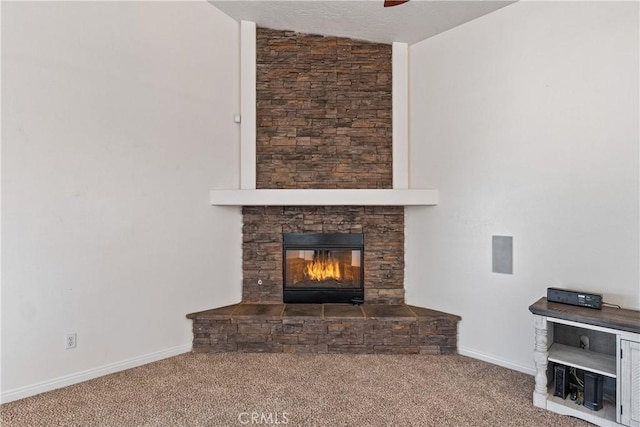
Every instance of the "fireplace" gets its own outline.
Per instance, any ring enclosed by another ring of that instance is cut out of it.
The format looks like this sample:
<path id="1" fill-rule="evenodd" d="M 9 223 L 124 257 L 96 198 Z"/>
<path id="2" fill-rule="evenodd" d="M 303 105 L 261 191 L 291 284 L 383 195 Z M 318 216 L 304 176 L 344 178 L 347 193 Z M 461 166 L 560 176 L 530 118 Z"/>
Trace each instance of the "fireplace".
<path id="1" fill-rule="evenodd" d="M 285 303 L 362 303 L 364 299 L 364 239 L 363 234 L 345 234 L 285 233 L 283 237 L 283 299 Z"/>

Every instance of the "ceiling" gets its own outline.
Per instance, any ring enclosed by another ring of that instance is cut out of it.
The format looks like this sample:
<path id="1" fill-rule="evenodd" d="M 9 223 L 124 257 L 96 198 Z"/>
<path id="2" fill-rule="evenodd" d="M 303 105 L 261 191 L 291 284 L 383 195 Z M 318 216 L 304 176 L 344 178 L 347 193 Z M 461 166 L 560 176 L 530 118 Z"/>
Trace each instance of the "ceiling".
<path id="1" fill-rule="evenodd" d="M 420 41 L 511 4 L 516 1 L 469 0 L 465 1 L 449 0 L 440 1 L 426 0 L 413 0 L 402 5 L 388 8 L 383 8 L 383 0 L 362 0 L 358 1 L 340 0 L 329 1 L 317 0 L 285 0 L 281 1 L 261 0 L 246 1 L 240 0 L 209 0 L 210 3 L 237 21 L 244 20 L 256 22 L 257 26 L 275 29 L 359 39 L 382 43 L 403 42 L 411 44 Z"/>

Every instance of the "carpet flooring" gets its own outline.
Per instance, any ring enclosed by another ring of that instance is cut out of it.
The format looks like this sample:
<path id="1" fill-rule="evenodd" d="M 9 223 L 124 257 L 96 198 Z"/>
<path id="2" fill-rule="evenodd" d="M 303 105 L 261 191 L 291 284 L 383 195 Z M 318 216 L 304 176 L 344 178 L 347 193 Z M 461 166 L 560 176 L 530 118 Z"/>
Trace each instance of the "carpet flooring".
<path id="1" fill-rule="evenodd" d="M 303 426 L 590 426 L 586 422 L 535 408 L 531 402 L 534 383 L 533 377 L 463 356 L 393 355 L 308 355 L 227 353 L 221 354 L 196 354 L 190 353 L 2 405 L 0 414 L 3 427 L 44 426 L 235 426 L 278 425 Z"/>

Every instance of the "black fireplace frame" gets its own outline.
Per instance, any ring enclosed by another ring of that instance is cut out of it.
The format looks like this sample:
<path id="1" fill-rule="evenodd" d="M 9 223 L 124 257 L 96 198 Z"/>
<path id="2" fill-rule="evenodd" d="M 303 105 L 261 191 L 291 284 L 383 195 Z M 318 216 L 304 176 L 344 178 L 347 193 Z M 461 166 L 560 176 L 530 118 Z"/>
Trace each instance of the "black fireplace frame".
<path id="1" fill-rule="evenodd" d="M 353 233 L 336 233 L 332 234 L 322 233 L 283 233 L 283 303 L 360 303 L 364 301 L 364 235 Z M 327 288 L 309 287 L 304 289 L 287 287 L 286 250 L 330 250 L 332 249 L 351 249 L 360 251 L 360 286 L 355 288 Z"/>

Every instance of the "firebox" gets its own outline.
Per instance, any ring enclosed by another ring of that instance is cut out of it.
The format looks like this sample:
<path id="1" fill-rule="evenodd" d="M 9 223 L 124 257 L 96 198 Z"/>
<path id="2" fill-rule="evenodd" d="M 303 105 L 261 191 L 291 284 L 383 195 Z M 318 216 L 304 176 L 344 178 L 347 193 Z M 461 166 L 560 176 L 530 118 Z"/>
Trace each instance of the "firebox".
<path id="1" fill-rule="evenodd" d="M 283 235 L 283 298 L 285 303 L 362 303 L 364 299 L 364 239 L 363 234 L 338 234 L 288 233 Z"/>

